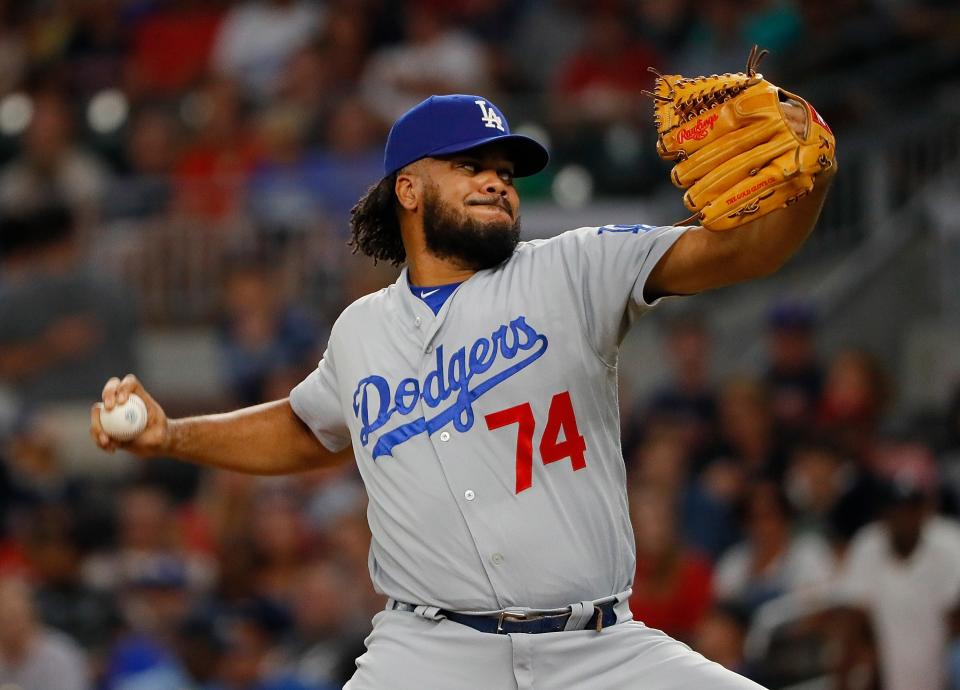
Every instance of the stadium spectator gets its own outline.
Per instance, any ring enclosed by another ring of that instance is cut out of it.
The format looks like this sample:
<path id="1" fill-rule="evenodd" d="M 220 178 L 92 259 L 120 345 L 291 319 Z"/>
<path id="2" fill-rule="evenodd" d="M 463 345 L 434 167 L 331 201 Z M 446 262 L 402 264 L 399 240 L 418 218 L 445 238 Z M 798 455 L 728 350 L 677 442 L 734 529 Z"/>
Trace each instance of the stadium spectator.
<path id="1" fill-rule="evenodd" d="M 305 144 L 312 148 L 322 142 L 322 128 L 329 109 L 339 98 L 344 84 L 339 84 L 332 65 L 325 52 L 319 45 L 312 43 L 300 49 L 291 56 L 287 67 L 283 72 L 278 83 L 276 96 L 271 102 L 274 106 L 289 107 L 301 113 L 305 123 L 303 135 Z"/>
<path id="2" fill-rule="evenodd" d="M 10 437 L 3 454 L 6 460 L 4 470 L 5 478 L 4 499 L 0 507 L 0 515 L 5 533 L 23 545 L 42 512 L 57 509 L 74 512 L 80 509 L 84 490 L 81 482 L 67 473 L 62 460 L 56 453 L 56 432 L 50 420 L 37 413 L 32 414 L 24 412 Z"/>
<path id="3" fill-rule="evenodd" d="M 675 499 L 684 542 L 687 546 L 714 560 L 738 539 L 740 534 L 735 512 L 740 489 L 740 474 L 734 470 L 727 472 L 718 462 L 708 473 L 696 474 L 690 472 L 690 450 L 685 442 L 682 429 L 662 426 L 650 428 L 642 442 L 629 457 L 630 485 L 653 488 Z"/>
<path id="4" fill-rule="evenodd" d="M 379 125 L 361 98 L 345 95 L 332 111 L 325 130 L 324 147 L 315 154 L 312 182 L 318 191 L 336 237 L 346 239 L 350 211 L 358 198 L 366 191 L 371 181 L 378 179 L 382 172 L 382 151 Z"/>
<path id="5" fill-rule="evenodd" d="M 373 39 L 371 35 L 371 16 L 352 3 L 341 3 L 330 8 L 327 22 L 317 41 L 317 48 L 327 71 L 327 95 L 336 94 L 344 94 L 348 96 L 354 92 L 362 77 Z"/>
<path id="6" fill-rule="evenodd" d="M 0 170 L 0 203 L 6 209 L 36 207 L 46 203 L 51 196 L 61 197 L 67 202 L 81 223 L 93 221 L 97 218 L 110 176 L 106 166 L 76 140 L 69 104 L 59 92 L 45 91 L 33 96 L 33 111 L 29 126 L 22 138 L 20 154 Z"/>
<path id="7" fill-rule="evenodd" d="M 712 452 L 712 463 L 725 460 L 731 463 L 747 478 L 773 477 L 778 479 L 782 476 L 786 462 L 786 450 L 775 423 L 767 389 L 760 382 L 746 378 L 736 378 L 726 383 L 720 391 L 719 400 L 719 445 Z"/>
<path id="8" fill-rule="evenodd" d="M 83 564 L 84 582 L 98 590 L 110 592 L 120 592 L 138 583 L 151 582 L 153 578 L 184 578 L 183 587 L 192 594 L 201 595 L 210 590 L 216 577 L 216 567 L 205 554 L 187 552 L 180 543 L 173 506 L 168 496 L 160 489 L 149 483 L 133 483 L 122 489 L 117 506 L 117 547 L 90 555 Z"/>
<path id="9" fill-rule="evenodd" d="M 105 89 L 114 88 L 122 84 L 129 50 L 129 32 L 119 11 L 120 2 L 116 0 L 93 0 L 75 5 L 71 32 L 65 46 L 63 65 L 68 69 L 66 82 L 74 93 L 81 98 L 88 98 Z"/>
<path id="10" fill-rule="evenodd" d="M 132 34 L 132 44 L 127 81 L 133 95 L 153 99 L 177 95 L 199 83 L 207 71 L 214 42 L 223 17 L 223 11 L 214 3 L 200 2 L 196 0 L 166 0 L 160 3 L 153 3 L 143 18 L 135 24 Z"/>
<path id="11" fill-rule="evenodd" d="M 754 677 L 754 673 L 745 659 L 744 644 L 749 624 L 749 616 L 732 604 L 720 602 L 709 611 L 698 628 L 692 647 L 708 659 L 735 671 L 749 678 Z"/>
<path id="12" fill-rule="evenodd" d="M 342 678 L 344 667 L 352 668 L 356 649 L 361 648 L 369 623 L 357 614 L 356 595 L 344 571 L 331 561 L 314 560 L 303 564 L 294 591 L 293 611 L 294 625 L 293 630 L 280 649 L 281 663 L 288 673 L 309 687 L 342 684 L 346 679 Z"/>
<path id="13" fill-rule="evenodd" d="M 176 192 L 175 208 L 181 213 L 202 220 L 223 220 L 236 213 L 240 207 L 247 176 L 256 159 L 257 151 L 256 143 L 251 136 L 241 110 L 241 99 L 235 83 L 222 79 L 209 79 L 193 97 L 190 114 L 194 134 L 174 167 L 174 181 Z"/>
<path id="14" fill-rule="evenodd" d="M 675 52 L 674 61 L 679 74 L 705 74 L 738 70 L 743 62 L 741 32 L 744 10 L 743 4 L 734 0 L 717 0 L 700 6 L 700 11 L 695 13 L 695 21 L 690 31 L 688 41 Z"/>
<path id="15" fill-rule="evenodd" d="M 180 130 L 174 118 L 159 108 L 147 108 L 136 114 L 130 124 L 125 148 L 124 173 L 115 180 L 110 194 L 105 201 L 104 215 L 108 219 L 146 219 L 162 215 L 169 210 L 173 195 L 170 175 L 178 152 Z"/>
<path id="16" fill-rule="evenodd" d="M 301 496 L 294 485 L 285 482 L 262 485 L 255 496 L 252 509 L 248 514 L 247 529 L 254 567 L 252 578 L 254 596 L 290 612 L 293 608 L 293 601 L 302 566 L 307 562 L 311 547 L 308 525 L 300 506 Z"/>
<path id="17" fill-rule="evenodd" d="M 34 587 L 34 599 L 38 616 L 46 624 L 67 634 L 78 642 L 92 657 L 95 664 L 100 662 L 119 625 L 119 612 L 114 598 L 106 593 L 97 591 L 84 584 L 81 578 L 83 527 L 79 522 L 89 514 L 81 510 L 67 511 L 63 505 L 54 505 L 36 512 L 23 541 L 29 564 L 29 574 Z"/>
<path id="18" fill-rule="evenodd" d="M 190 615 L 179 625 L 174 642 L 176 653 L 182 664 L 181 672 L 184 678 L 184 687 L 189 690 L 216 690 L 216 677 L 225 646 L 225 640 L 215 617 L 208 611 L 201 610 Z"/>
<path id="19" fill-rule="evenodd" d="M 24 12 L 14 0 L 1 0 L 0 5 L 0 93 L 6 94 L 12 92 L 20 83 L 26 70 L 28 59 L 28 48 L 24 28 Z"/>
<path id="20" fill-rule="evenodd" d="M 523 81 L 534 88 L 553 83 L 560 68 L 567 60 L 582 45 L 585 25 L 584 18 L 591 4 L 585 0 L 547 0 L 543 2 L 527 3 L 518 20 L 511 51 L 513 62 Z"/>
<path id="21" fill-rule="evenodd" d="M 245 513 L 250 509 L 257 479 L 249 475 L 220 471 L 203 471 L 199 477 L 198 485 L 190 499 L 177 507 L 177 520 L 184 546 L 191 551 L 210 555 L 220 562 L 229 551 L 230 546 L 239 542 L 246 529 Z M 222 591 L 229 578 L 221 573 L 217 589 Z"/>
<path id="22" fill-rule="evenodd" d="M 809 429 L 816 419 L 817 406 L 822 393 L 824 373 L 817 357 L 815 338 L 815 314 L 810 306 L 797 301 L 782 301 L 771 308 L 767 319 L 768 331 L 767 335 L 768 365 L 765 377 L 765 382 L 769 390 L 775 418 L 779 426 L 790 435 L 801 434 Z"/>
<path id="23" fill-rule="evenodd" d="M 695 8 L 693 3 L 686 0 L 678 0 L 667 2 L 660 0 L 636 0 L 628 3 L 633 15 L 633 22 L 638 36 L 651 46 L 653 50 L 665 60 L 669 60 L 676 50 L 688 40 L 688 35 L 694 23 Z M 675 67 L 668 62 L 662 65 L 667 72 L 673 72 Z"/>
<path id="24" fill-rule="evenodd" d="M 637 568 L 630 604 L 634 617 L 649 627 L 656 628 L 681 641 L 690 641 L 712 604 L 711 566 L 704 557 L 683 546 L 678 530 L 675 497 L 661 488 L 642 485 L 631 493 L 631 511 L 637 547 Z"/>
<path id="25" fill-rule="evenodd" d="M 669 379 L 653 393 L 626 427 L 631 435 L 641 432 L 644 425 L 668 424 L 682 432 L 686 444 L 696 461 L 704 461 L 699 456 L 716 441 L 717 405 L 716 394 L 710 379 L 711 340 L 707 324 L 695 315 L 672 319 L 667 325 L 662 350 L 664 358 L 669 366 Z M 627 446 L 632 447 L 632 439 L 628 439 Z"/>
<path id="26" fill-rule="evenodd" d="M 829 366 L 818 414 L 818 422 L 823 431 L 837 440 L 845 453 L 862 463 L 868 464 L 875 450 L 879 428 L 886 410 L 889 396 L 887 376 L 876 357 L 867 351 L 853 348 L 844 350 L 835 355 Z"/>
<path id="27" fill-rule="evenodd" d="M 879 487 L 875 478 L 842 453 L 836 443 L 828 439 L 807 435 L 792 448 L 784 486 L 796 514 L 795 529 L 800 533 L 808 531 L 819 535 L 833 544 L 837 550 L 843 550 L 856 532 L 868 523 L 879 517 Z"/>
<path id="28" fill-rule="evenodd" d="M 187 587 L 187 574 L 182 564 L 174 558 L 152 559 L 128 578 L 118 594 L 125 628 L 115 641 L 105 662 L 104 685 L 109 690 L 151 690 L 155 688 L 179 688 L 185 685 L 186 677 L 178 656 L 177 635 L 190 610 L 196 603 Z"/>
<path id="29" fill-rule="evenodd" d="M 298 108 L 304 115 L 306 122 L 305 142 L 311 147 L 328 145 L 324 130 L 332 112 L 341 100 L 351 100 L 365 68 L 371 41 L 369 16 L 353 4 L 339 4 L 329 8 L 328 20 L 318 38 L 292 54 L 287 67 L 279 78 L 277 97 L 281 102 Z"/>
<path id="30" fill-rule="evenodd" d="M 408 9 L 406 16 L 406 43 L 382 48 L 371 55 L 362 79 L 362 91 L 367 105 L 385 122 L 392 122 L 414 105 L 432 94 L 449 93 L 484 93 L 490 90 L 490 68 L 485 48 L 480 42 L 454 27 L 449 19 L 449 11 L 443 11 L 424 2 L 414 2 Z"/>
<path id="31" fill-rule="evenodd" d="M 645 113 L 649 107 L 641 90 L 651 88 L 654 77 L 646 68 L 660 65 L 660 59 L 649 46 L 632 33 L 628 18 L 618 5 L 610 5 L 588 13 L 584 20 L 586 25 L 579 48 L 563 62 L 549 84 L 550 124 L 554 136 L 551 156 L 559 170 L 570 164 L 585 167 L 597 187 L 619 194 L 647 195 L 655 184 L 653 176 L 663 173 L 660 161 L 642 141 L 651 134 Z"/>
<path id="32" fill-rule="evenodd" d="M 933 514 L 933 487 L 906 471 L 888 485 L 885 518 L 862 529 L 853 540 L 837 587 L 840 601 L 866 615 L 876 636 L 884 688 L 888 690 L 942 690 L 946 689 L 947 649 L 960 604 L 960 523 Z"/>
<path id="33" fill-rule="evenodd" d="M 631 34 L 628 20 L 622 13 L 608 9 L 589 13 L 581 47 L 560 68 L 555 80 L 558 110 L 554 115 L 562 121 L 577 123 L 598 123 L 633 122 L 641 109 L 642 89 L 649 89 L 653 83 L 653 77 L 646 68 L 660 65 L 660 59 L 649 46 Z"/>
<path id="34" fill-rule="evenodd" d="M 61 204 L 49 204 L 41 207 L 14 207 L 1 221 L 4 228 L 0 242 L 4 279 L 3 297 L 0 301 L 0 380 L 12 386 L 26 405 L 84 400 L 117 368 L 135 368 L 134 343 L 136 324 L 129 293 L 97 275 L 82 262 L 77 232 L 70 211 Z"/>
<path id="35" fill-rule="evenodd" d="M 304 0 L 249 0 L 235 5 L 227 12 L 216 36 L 212 58 L 212 66 L 217 72 L 240 83 L 246 95 L 258 101 L 264 101 L 274 93 L 281 73 L 292 55 L 320 31 L 324 21 L 324 12 L 321 4 Z"/>
<path id="36" fill-rule="evenodd" d="M 797 3 L 793 0 L 755 0 L 746 5 L 747 11 L 744 17 L 742 28 L 744 40 L 748 43 L 760 45 L 779 55 L 787 52 L 799 41 L 803 31 L 803 20 Z"/>
<path id="37" fill-rule="evenodd" d="M 369 550 L 371 536 L 366 518 L 366 505 L 364 501 L 359 508 L 341 516 L 330 526 L 326 533 L 327 547 L 330 553 L 335 555 L 336 563 L 344 569 L 358 602 L 357 608 L 358 614 L 371 617 L 384 608 L 386 601 L 386 597 L 376 592 L 367 577 Z"/>
<path id="38" fill-rule="evenodd" d="M 250 600 L 236 607 L 224 621 L 225 635 L 225 650 L 219 666 L 218 675 L 219 687 L 223 690 L 334 690 L 334 685 L 321 682 L 306 685 L 283 670 L 274 668 L 272 662 L 272 651 L 290 626 L 289 617 L 281 610 L 264 601 Z"/>
<path id="39" fill-rule="evenodd" d="M 302 307 L 284 300 L 278 271 L 262 261 L 241 261 L 230 268 L 226 279 L 224 303 L 225 319 L 221 332 L 221 347 L 226 376 L 231 392 L 238 404 L 247 405 L 263 402 L 272 378 L 283 375 L 284 371 L 291 370 L 296 374 L 309 370 L 319 359 L 320 335 L 318 325 Z"/>
<path id="40" fill-rule="evenodd" d="M 941 42 L 946 45 L 960 36 L 960 12 L 954 3 L 944 0 L 874 0 L 875 4 L 894 18 L 900 30 L 914 40 Z"/>
<path id="41" fill-rule="evenodd" d="M 714 583 L 716 595 L 719 600 L 732 602 L 745 611 L 753 613 L 761 604 L 788 593 L 818 596 L 833 577 L 836 566 L 834 558 L 826 542 L 812 534 L 795 537 L 791 534 L 791 509 L 779 484 L 767 481 L 754 484 L 746 490 L 743 509 L 745 540 L 728 550 L 716 564 Z"/>
<path id="42" fill-rule="evenodd" d="M 731 0 L 715 0 L 701 6 L 687 41 L 678 53 L 677 65 L 680 73 L 707 74 L 714 72 L 732 72 L 743 69 L 742 46 L 758 44 L 772 51 L 771 64 L 779 61 L 790 62 L 783 58 L 803 34 L 803 19 L 795 3 L 790 0 L 756 0 L 747 4 Z"/>
<path id="43" fill-rule="evenodd" d="M 259 114 L 257 124 L 260 152 L 247 181 L 247 206 L 252 218 L 265 233 L 277 236 L 298 235 L 314 230 L 322 218 L 320 194 L 324 191 L 313 180 L 314 158 L 304 147 L 308 115 L 294 105 L 278 105 L 266 109 Z"/>
<path id="44" fill-rule="evenodd" d="M 38 620 L 32 604 L 30 590 L 24 580 L 3 575 L 0 579 L 0 623 L 0 682 L 25 690 L 86 690 L 92 687 L 89 681 L 89 672 L 82 652 L 76 643 L 65 634 L 45 628 Z"/>
<path id="45" fill-rule="evenodd" d="M 955 496 L 960 496 L 960 384 L 954 390 L 943 418 L 943 435 L 938 455 L 938 462 L 939 470 L 947 489 Z"/>

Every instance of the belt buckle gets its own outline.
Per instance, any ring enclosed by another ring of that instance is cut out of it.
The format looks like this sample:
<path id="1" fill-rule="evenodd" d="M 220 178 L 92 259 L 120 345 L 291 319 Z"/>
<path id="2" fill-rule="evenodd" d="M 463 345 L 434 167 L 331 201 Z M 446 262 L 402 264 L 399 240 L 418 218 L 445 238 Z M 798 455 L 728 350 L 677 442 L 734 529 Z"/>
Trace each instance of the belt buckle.
<path id="1" fill-rule="evenodd" d="M 498 618 L 496 634 L 503 634 L 503 623 L 505 619 L 520 620 L 533 620 L 541 616 L 531 616 L 527 613 L 521 610 L 513 609 L 513 610 L 505 609 L 498 615 Z"/>

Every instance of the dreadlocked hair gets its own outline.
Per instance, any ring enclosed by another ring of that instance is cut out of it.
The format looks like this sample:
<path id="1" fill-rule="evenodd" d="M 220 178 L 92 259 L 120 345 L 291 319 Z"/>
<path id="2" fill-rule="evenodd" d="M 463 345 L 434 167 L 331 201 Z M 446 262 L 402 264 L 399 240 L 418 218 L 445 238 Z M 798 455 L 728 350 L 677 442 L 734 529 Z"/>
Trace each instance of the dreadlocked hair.
<path id="1" fill-rule="evenodd" d="M 402 241 L 397 211 L 398 207 L 395 191 L 397 173 L 392 173 L 370 188 L 351 210 L 351 238 L 348 243 L 354 253 L 361 253 L 378 261 L 387 261 L 397 266 L 405 262 L 406 254 Z"/>

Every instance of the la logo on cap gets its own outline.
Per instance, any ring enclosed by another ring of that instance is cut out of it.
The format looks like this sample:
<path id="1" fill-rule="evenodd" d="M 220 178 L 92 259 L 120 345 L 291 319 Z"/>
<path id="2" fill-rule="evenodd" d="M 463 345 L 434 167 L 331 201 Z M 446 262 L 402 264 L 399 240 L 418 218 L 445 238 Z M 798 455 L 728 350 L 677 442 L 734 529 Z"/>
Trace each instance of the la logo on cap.
<path id="1" fill-rule="evenodd" d="M 489 104 L 484 99 L 479 99 L 474 101 L 480 108 L 482 112 L 482 120 L 486 127 L 499 129 L 501 131 L 505 131 L 503 125 L 501 117 L 498 116 L 492 107 L 487 108 Z"/>

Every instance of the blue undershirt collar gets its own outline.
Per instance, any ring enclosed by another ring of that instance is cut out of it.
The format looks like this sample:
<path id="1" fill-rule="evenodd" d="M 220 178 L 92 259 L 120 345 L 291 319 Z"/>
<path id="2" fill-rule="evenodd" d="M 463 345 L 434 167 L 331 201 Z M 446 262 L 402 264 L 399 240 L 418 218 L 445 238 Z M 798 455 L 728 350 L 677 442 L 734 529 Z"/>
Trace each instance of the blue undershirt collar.
<path id="1" fill-rule="evenodd" d="M 436 315 L 450 296 L 462 282 L 457 282 L 445 285 L 424 287 L 409 285 L 411 292 L 425 303 L 433 312 Z"/>

